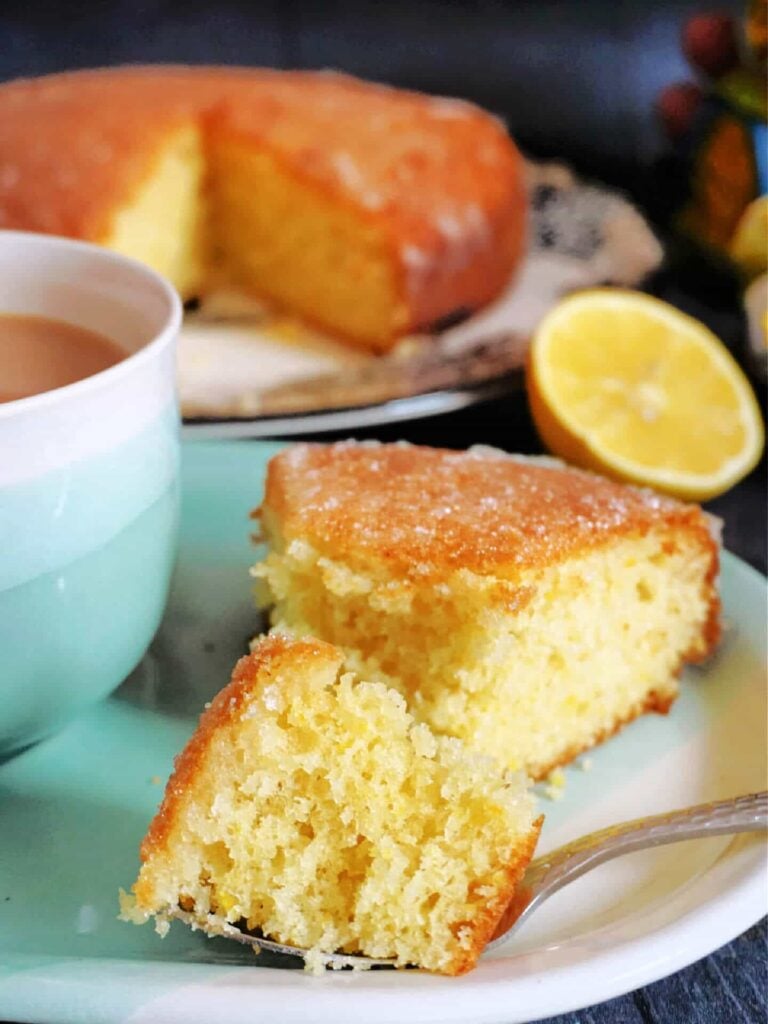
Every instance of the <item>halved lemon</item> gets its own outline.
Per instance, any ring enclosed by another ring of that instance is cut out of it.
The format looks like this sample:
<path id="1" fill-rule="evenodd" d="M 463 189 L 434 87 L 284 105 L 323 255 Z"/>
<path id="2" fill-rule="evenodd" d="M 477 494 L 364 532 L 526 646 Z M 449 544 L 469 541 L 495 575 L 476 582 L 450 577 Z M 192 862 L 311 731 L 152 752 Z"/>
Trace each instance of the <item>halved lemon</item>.
<path id="1" fill-rule="evenodd" d="M 764 432 L 761 414 L 748 380 L 723 344 L 701 323 L 664 302 L 638 292 L 618 289 L 593 289 L 568 296 L 546 315 L 535 334 L 528 360 L 527 381 L 532 415 L 543 440 L 552 452 L 570 462 L 687 499 L 702 500 L 724 492 L 756 466 L 764 446 Z"/>

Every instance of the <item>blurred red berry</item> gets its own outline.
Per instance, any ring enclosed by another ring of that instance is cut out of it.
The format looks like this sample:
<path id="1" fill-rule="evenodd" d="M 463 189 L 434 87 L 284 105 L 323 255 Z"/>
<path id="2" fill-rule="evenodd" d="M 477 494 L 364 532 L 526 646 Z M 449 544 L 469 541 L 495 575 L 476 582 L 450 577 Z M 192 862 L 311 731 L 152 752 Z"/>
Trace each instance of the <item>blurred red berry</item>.
<path id="1" fill-rule="evenodd" d="M 718 78 L 736 66 L 739 59 L 737 33 L 734 19 L 726 14 L 717 13 L 695 15 L 685 23 L 682 35 L 682 45 L 684 54 L 691 65 L 696 69 L 713 78 Z"/>
<path id="2" fill-rule="evenodd" d="M 683 82 L 670 85 L 664 88 L 659 94 L 656 101 L 656 109 L 666 134 L 673 140 L 680 138 L 689 128 L 703 98 L 703 93 L 699 86 L 691 82 Z"/>

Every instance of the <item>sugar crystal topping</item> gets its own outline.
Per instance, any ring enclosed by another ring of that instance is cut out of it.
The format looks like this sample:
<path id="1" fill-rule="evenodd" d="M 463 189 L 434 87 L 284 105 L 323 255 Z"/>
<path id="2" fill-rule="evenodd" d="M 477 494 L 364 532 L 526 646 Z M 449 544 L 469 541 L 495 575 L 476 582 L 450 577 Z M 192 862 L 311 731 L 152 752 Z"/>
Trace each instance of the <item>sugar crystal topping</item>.
<path id="1" fill-rule="evenodd" d="M 286 538 L 303 537 L 326 554 L 354 561 L 384 561 L 409 576 L 428 575 L 459 568 L 498 573 L 551 562 L 581 548 L 593 547 L 615 534 L 643 531 L 658 523 L 694 523 L 705 529 L 701 511 L 646 490 L 630 487 L 546 460 L 524 459 L 486 448 L 463 452 L 365 442 L 343 442 L 332 445 L 297 445 L 276 457 L 269 472 L 266 503 L 280 517 Z"/>

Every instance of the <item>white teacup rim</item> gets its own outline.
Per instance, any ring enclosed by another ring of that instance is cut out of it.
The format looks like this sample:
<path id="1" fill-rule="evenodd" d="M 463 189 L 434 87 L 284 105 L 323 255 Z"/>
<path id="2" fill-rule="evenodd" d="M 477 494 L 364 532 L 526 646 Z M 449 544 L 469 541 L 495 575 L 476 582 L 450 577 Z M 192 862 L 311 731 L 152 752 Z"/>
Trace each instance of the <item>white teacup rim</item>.
<path id="1" fill-rule="evenodd" d="M 136 259 L 117 253 L 97 244 L 66 237 L 35 232 L 0 229 L 0 247 L 7 241 L 14 241 L 90 253 L 109 263 L 130 267 L 144 276 L 148 282 L 156 286 L 168 302 L 169 314 L 162 329 L 156 333 L 152 339 L 134 352 L 128 353 L 117 363 L 103 370 L 68 384 L 29 396 L 0 403 L 0 420 L 9 418 L 20 412 L 33 412 L 69 398 L 83 395 L 132 371 L 137 364 L 153 358 L 158 349 L 163 348 L 178 333 L 183 315 L 183 307 L 179 295 L 167 279 L 147 265 Z"/>

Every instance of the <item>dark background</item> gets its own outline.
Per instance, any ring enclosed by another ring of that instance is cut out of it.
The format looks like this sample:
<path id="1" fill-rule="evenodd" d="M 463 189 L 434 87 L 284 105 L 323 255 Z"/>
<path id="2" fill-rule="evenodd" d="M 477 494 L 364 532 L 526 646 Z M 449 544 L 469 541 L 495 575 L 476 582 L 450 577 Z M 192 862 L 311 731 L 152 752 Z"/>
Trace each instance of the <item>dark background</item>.
<path id="1" fill-rule="evenodd" d="M 663 143 L 653 112 L 654 97 L 666 83 L 693 77 L 679 48 L 680 29 L 688 14 L 714 8 L 739 15 L 746 5 L 730 0 L 703 5 L 685 0 L 413 0 L 409 3 L 277 0 L 254 2 L 247 0 L 101 0 L 62 2 L 0 0 L 0 80 L 82 67 L 138 62 L 259 64 L 287 68 L 336 68 L 392 84 L 469 98 L 503 116 L 522 147 L 532 155 L 565 159 L 581 172 L 627 189 L 664 230 L 665 190 L 669 189 Z M 766 930 L 763 924 L 699 964 L 639 992 L 556 1020 L 561 1024 L 763 1024 L 767 1018 Z M 456 446 L 482 442 L 528 452 L 541 450 L 524 405 L 505 400 L 430 421 L 362 432 L 359 436 L 404 437 L 415 442 Z M 674 254 L 649 285 L 649 289 L 703 318 L 741 356 L 745 332 L 736 281 Z M 766 569 L 766 460 L 749 478 L 710 506 L 726 519 L 726 545 L 762 571 Z"/>
<path id="2" fill-rule="evenodd" d="M 690 76 L 679 46 L 679 29 L 686 15 L 702 7 L 691 0 L 431 0 L 360 2 L 353 0 L 186 0 L 73 0 L 69 3 L 34 0 L 1 0 L 0 5 L 0 79 L 75 68 L 135 62 L 241 63 L 297 68 L 336 68 L 396 85 L 467 97 L 505 116 L 520 142 L 536 154 L 566 156 L 610 179 L 633 177 L 657 149 L 657 134 L 651 107 L 656 93 L 666 83 Z M 720 0 L 713 6 L 738 15 L 744 6 L 735 0 Z"/>

